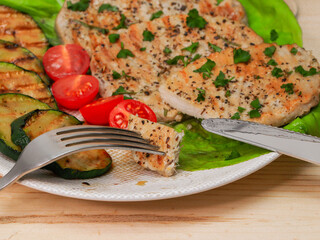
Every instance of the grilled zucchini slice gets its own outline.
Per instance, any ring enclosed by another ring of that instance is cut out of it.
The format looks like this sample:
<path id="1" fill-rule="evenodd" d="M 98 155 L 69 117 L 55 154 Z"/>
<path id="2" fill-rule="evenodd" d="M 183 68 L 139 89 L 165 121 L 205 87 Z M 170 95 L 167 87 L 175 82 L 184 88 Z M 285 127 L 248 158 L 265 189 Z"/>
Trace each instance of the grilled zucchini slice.
<path id="1" fill-rule="evenodd" d="M 48 87 L 35 72 L 29 71 L 15 65 L 15 64 L 4 62 L 0 62 L 0 94 L 7 93 L 19 93 L 23 94 L 28 95 L 43 102 L 56 109 L 57 105 L 53 96 L 49 88 Z"/>
<path id="2" fill-rule="evenodd" d="M 48 46 L 48 42 L 44 34 L 35 21 L 28 15 L 17 11 L 11 8 L 4 6 L 0 6 L 0 39 L 1 39 L 19 44 L 19 45 L 28 49 L 33 53 L 42 61 L 43 56 L 47 50 Z"/>
<path id="3" fill-rule="evenodd" d="M 11 124 L 15 119 L 20 117 L 33 110 L 38 109 L 51 109 L 48 105 L 37 100 L 29 96 L 24 95 L 20 94 L 12 94 L 0 94 L 0 152 L 16 160 L 20 154 L 21 148 L 13 143 L 11 140 Z"/>
<path id="4" fill-rule="evenodd" d="M 23 148 L 33 139 L 42 134 L 48 131 L 66 126 L 69 126 L 82 124 L 79 120 L 72 116 L 63 112 L 55 110 L 36 110 L 17 119 L 11 124 L 12 130 L 12 141 L 16 144 Z M 110 169 L 112 162 L 111 157 L 107 154 L 105 150 L 91 150 L 83 152 L 76 153 L 61 159 L 47 166 L 47 168 L 51 170 L 59 176 L 68 179 L 84 179 L 96 177 L 102 175 Z"/>
<path id="5" fill-rule="evenodd" d="M 6 41 L 0 39 L 0 62 L 7 62 L 12 63 L 27 70 L 29 70 L 37 73 L 46 84 L 49 85 L 50 83 L 49 79 L 46 75 L 44 69 L 40 60 L 31 52 L 27 49 L 19 46 L 18 44 Z"/>

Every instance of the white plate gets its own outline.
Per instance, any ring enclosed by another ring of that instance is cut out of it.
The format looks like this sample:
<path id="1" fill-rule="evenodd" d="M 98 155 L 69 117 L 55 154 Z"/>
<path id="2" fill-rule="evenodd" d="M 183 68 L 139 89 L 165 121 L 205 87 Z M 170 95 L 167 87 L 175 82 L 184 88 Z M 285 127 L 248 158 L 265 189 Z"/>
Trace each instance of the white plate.
<path id="1" fill-rule="evenodd" d="M 53 194 L 75 198 L 102 201 L 141 201 L 165 199 L 189 195 L 216 188 L 227 184 L 242 178 L 262 168 L 280 156 L 278 153 L 269 153 L 254 159 L 238 164 L 231 166 L 209 170 L 190 172 L 178 170 L 175 176 L 168 178 L 160 176 L 158 174 L 145 170 L 140 166 L 131 160 L 130 152 L 126 151 L 108 151 L 113 158 L 113 168 L 108 174 L 94 179 L 84 180 L 65 180 L 57 177 L 47 170 L 38 170 L 26 176 L 20 183 L 28 187 Z M 13 161 L 0 154 L 0 174 L 4 175 L 11 169 L 14 163 Z"/>

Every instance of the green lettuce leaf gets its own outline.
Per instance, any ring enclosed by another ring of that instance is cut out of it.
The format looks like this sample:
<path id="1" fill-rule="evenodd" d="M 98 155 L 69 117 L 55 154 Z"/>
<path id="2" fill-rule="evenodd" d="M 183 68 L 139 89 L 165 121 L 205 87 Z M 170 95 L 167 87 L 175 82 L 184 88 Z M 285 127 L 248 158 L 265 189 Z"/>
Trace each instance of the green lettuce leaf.
<path id="1" fill-rule="evenodd" d="M 298 132 L 315 136 L 320 137 L 320 103 L 318 106 L 313 109 L 310 113 L 303 117 L 299 117 L 292 122 L 286 126 L 284 128 L 289 130 Z"/>
<path id="2" fill-rule="evenodd" d="M 282 0 L 239 0 L 244 7 L 247 14 L 248 22 L 250 27 L 259 35 L 265 40 L 263 41 L 270 43 L 270 34 L 273 29 L 279 34 L 279 38 L 276 41 L 277 44 L 282 45 L 287 44 L 291 44 L 295 43 L 301 46 L 303 45 L 302 38 L 302 32 L 300 27 L 294 15 L 290 10 L 286 3 Z"/>
<path id="3" fill-rule="evenodd" d="M 269 152 L 266 150 L 220 136 L 214 134 L 206 131 L 201 127 L 200 120 L 192 119 L 176 125 L 174 127 L 176 131 L 180 132 L 184 131 L 184 136 L 181 145 L 181 149 L 179 157 L 179 168 L 188 171 L 195 171 L 227 166 L 239 163 L 259 156 Z M 226 160 L 233 150 L 240 153 L 240 157 L 230 160 Z"/>
<path id="4" fill-rule="evenodd" d="M 48 40 L 51 45 L 56 45 L 60 44 L 60 40 L 55 31 L 55 21 L 56 17 L 60 10 L 63 4 L 64 0 L 41 0 L 43 1 L 37 0 L 1 0 L 1 4 L 6 6 L 11 7 L 19 11 L 29 14 L 35 20 L 46 36 Z"/>

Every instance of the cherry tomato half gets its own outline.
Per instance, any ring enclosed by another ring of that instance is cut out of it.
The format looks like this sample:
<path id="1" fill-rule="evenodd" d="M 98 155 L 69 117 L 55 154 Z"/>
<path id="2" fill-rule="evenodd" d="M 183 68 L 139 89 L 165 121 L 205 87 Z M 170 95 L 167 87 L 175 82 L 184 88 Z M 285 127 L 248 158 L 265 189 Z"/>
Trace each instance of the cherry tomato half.
<path id="1" fill-rule="evenodd" d="M 141 118 L 147 119 L 154 122 L 158 122 L 155 114 L 150 107 L 143 103 L 135 100 L 125 100 L 121 102 L 111 111 L 109 118 L 109 123 L 111 127 L 123 128 L 127 128 L 128 124 L 128 120 L 130 115 L 131 114 L 135 115 Z"/>
<path id="2" fill-rule="evenodd" d="M 87 75 L 72 75 L 74 76 L 69 76 L 59 80 L 53 83 L 52 88 L 52 92 L 57 102 L 64 107 L 71 109 L 78 109 L 87 104 L 93 101 L 99 90 L 99 82 L 95 77 Z"/>
<path id="3" fill-rule="evenodd" d="M 80 46 L 76 44 L 68 44 L 66 45 L 60 45 L 50 48 L 45 54 L 43 58 L 43 64 L 46 72 L 50 78 L 56 81 L 67 76 L 74 75 L 78 75 L 85 74 L 88 70 L 90 62 L 90 58 L 87 52 Z"/>
<path id="4" fill-rule="evenodd" d="M 80 108 L 80 111 L 86 122 L 90 124 L 101 125 L 107 125 L 109 121 L 109 116 L 114 107 L 124 100 L 124 96 L 122 95 L 116 95 L 118 96 L 113 96 L 105 98 L 101 98 L 91 103 L 84 106 L 84 107 Z"/>

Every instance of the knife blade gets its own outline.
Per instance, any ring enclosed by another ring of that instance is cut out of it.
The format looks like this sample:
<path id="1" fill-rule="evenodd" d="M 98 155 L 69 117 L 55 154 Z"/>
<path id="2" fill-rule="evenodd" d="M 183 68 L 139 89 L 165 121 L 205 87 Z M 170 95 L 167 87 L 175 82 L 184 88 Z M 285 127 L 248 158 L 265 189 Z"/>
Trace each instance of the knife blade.
<path id="1" fill-rule="evenodd" d="M 238 120 L 224 119 L 207 119 L 202 121 L 202 125 L 204 129 L 210 132 L 229 138 L 243 142 L 269 150 L 297 158 L 316 164 L 320 164 L 320 138 L 287 130 L 280 128 L 260 124 L 252 122 Z"/>

